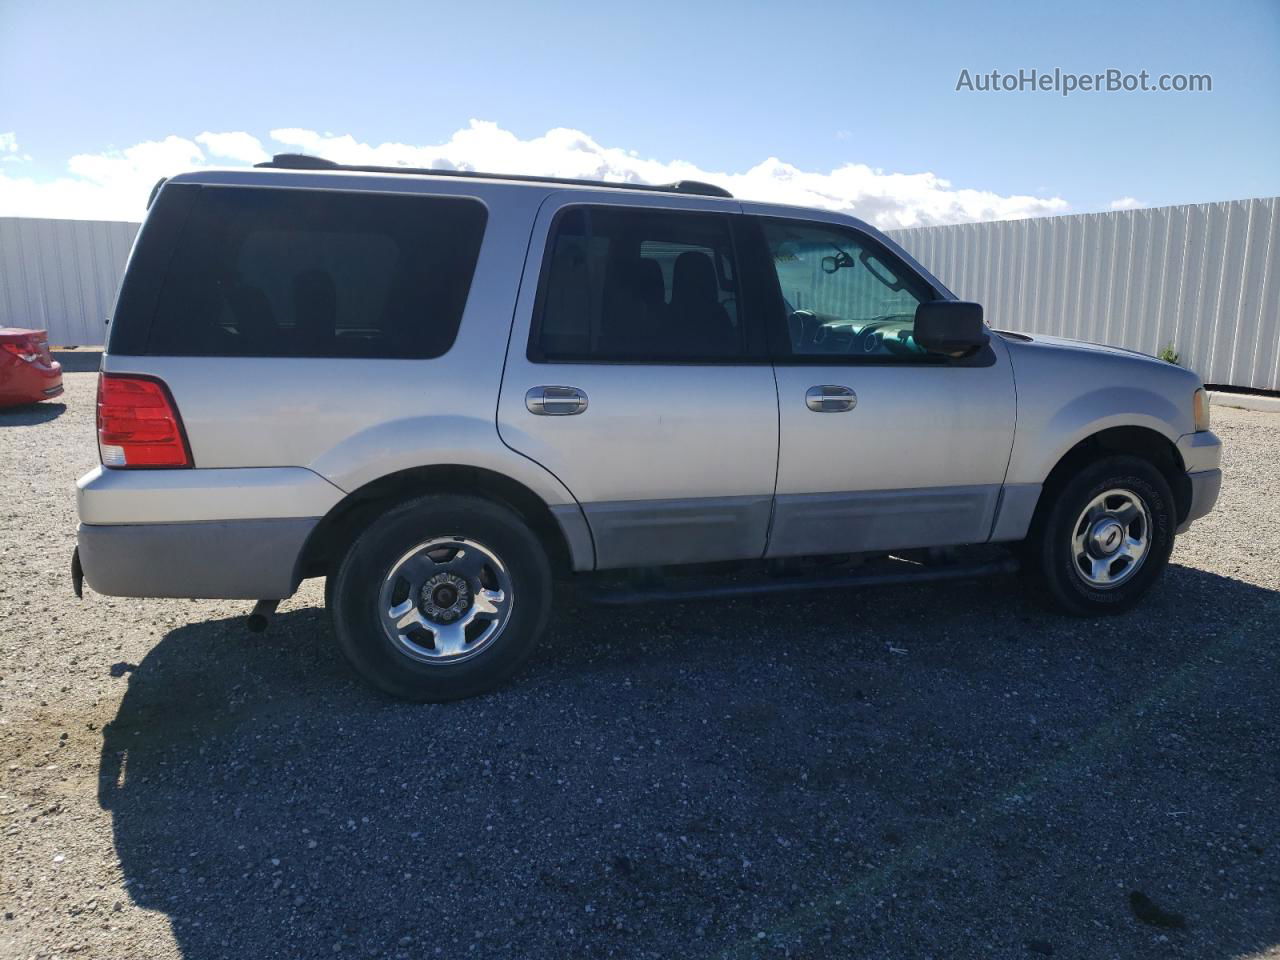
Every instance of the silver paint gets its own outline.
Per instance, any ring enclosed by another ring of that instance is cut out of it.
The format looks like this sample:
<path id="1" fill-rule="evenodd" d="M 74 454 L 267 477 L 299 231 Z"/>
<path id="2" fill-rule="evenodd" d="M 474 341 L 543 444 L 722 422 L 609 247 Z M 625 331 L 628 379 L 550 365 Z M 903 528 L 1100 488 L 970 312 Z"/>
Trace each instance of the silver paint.
<path id="1" fill-rule="evenodd" d="M 286 171 L 210 171 L 173 178 L 185 182 L 471 196 L 487 205 L 489 220 L 457 341 L 445 356 L 432 360 L 104 357 L 105 370 L 156 375 L 168 383 L 182 416 L 198 469 L 182 471 L 93 471 L 80 482 L 81 519 L 101 524 L 149 524 L 158 529 L 183 520 L 226 521 L 208 551 L 179 557 L 199 590 L 242 575 L 240 523 L 294 517 L 306 525 L 367 484 L 398 471 L 429 465 L 456 465 L 493 471 L 520 483 L 547 504 L 566 538 L 574 570 L 1019 539 L 1027 531 L 1045 476 L 1075 443 L 1109 426 L 1145 426 L 1174 443 L 1193 478 L 1193 512 L 1213 505 L 1220 451 L 1216 436 L 1193 431 L 1191 399 L 1200 381 L 1193 373 L 1128 352 L 1038 337 L 1029 343 L 992 337 L 992 366 L 851 363 L 706 365 L 533 363 L 525 355 L 544 248 L 554 214 L 574 203 L 799 217 L 858 228 L 899 249 L 879 231 L 839 214 L 713 198 L 420 176 Z M 173 571 L 146 572 L 142 555 L 117 550 L 101 536 L 85 555 L 89 582 L 117 592 L 172 590 Z M 251 564 L 265 597 L 291 592 L 300 540 L 290 548 L 287 537 L 254 557 L 278 556 L 271 576 Z M 133 583 L 112 581 L 106 565 L 133 572 Z M 247 585 L 238 578 L 219 595 L 240 596 Z M 140 532 L 111 542 L 155 541 Z M 839 386 L 840 398 L 820 395 Z"/>
<path id="2" fill-rule="evenodd" d="M 583 505 L 595 538 L 597 568 L 681 561 L 656 557 L 708 560 L 761 555 L 767 534 L 768 509 L 723 507 L 723 502 L 766 503 L 773 494 L 777 463 L 778 417 L 773 371 L 768 364 L 696 365 L 577 363 L 535 363 L 526 356 L 539 272 L 552 221 L 561 209 L 584 201 L 583 191 L 557 191 L 545 200 L 534 224 L 512 328 L 498 411 L 498 430 L 504 443 L 542 465 L 563 482 Z M 655 194 L 601 193 L 587 196 L 592 204 L 730 213 L 738 211 L 736 202 L 711 198 Z M 571 384 L 590 398 L 590 406 L 578 417 L 545 417 L 529 412 L 526 393 L 545 384 Z"/>

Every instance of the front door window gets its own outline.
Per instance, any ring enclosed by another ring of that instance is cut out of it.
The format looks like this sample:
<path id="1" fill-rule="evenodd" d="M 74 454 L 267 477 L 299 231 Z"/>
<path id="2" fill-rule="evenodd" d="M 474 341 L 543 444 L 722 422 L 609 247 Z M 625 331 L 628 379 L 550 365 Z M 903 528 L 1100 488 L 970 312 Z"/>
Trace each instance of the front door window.
<path id="1" fill-rule="evenodd" d="M 827 356 L 833 357 L 910 360 L 928 356 L 913 338 L 915 310 L 921 302 L 933 298 L 932 292 L 892 256 L 848 230 L 816 222 L 774 219 L 760 221 L 781 291 L 785 316 L 769 319 L 774 326 L 785 322 L 785 336 L 778 336 L 780 353 L 798 357 Z"/>

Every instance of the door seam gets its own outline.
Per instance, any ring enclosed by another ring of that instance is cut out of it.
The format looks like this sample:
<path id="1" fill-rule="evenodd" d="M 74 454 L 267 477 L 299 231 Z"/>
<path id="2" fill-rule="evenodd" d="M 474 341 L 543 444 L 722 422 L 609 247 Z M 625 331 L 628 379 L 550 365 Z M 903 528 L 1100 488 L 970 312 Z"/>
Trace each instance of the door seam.
<path id="1" fill-rule="evenodd" d="M 495 433 L 503 447 L 534 464 L 554 478 L 573 501 L 588 532 L 592 551 L 590 570 L 594 571 L 598 568 L 599 556 L 594 534 L 582 504 L 568 485 L 553 471 L 535 459 L 510 445 L 503 436 L 500 425 L 500 411 L 515 322 L 525 281 L 532 244 L 542 210 L 546 204 L 558 191 L 549 191 L 539 203 L 531 220 L 524 258 L 513 301 L 506 346 L 504 350 L 497 394 L 493 414 Z"/>
<path id="2" fill-rule="evenodd" d="M 770 369 L 773 379 L 775 390 L 775 412 L 777 428 L 775 450 L 775 474 L 774 485 L 770 500 L 770 511 L 765 540 L 760 559 L 765 559 L 768 555 L 771 544 L 776 516 L 782 435 L 781 420 L 781 400 L 775 364 L 770 362 Z"/>
<path id="3" fill-rule="evenodd" d="M 1019 405 L 1016 369 L 1013 359 L 1013 352 L 1007 344 L 1001 344 L 1007 362 L 1009 366 L 1011 383 L 1013 394 L 1013 422 L 1010 437 L 1009 451 L 1006 463 L 1006 468 L 1003 475 L 988 535 L 985 542 L 990 543 L 998 525 L 1006 489 L 1009 479 L 1009 472 L 1017 439 Z"/>

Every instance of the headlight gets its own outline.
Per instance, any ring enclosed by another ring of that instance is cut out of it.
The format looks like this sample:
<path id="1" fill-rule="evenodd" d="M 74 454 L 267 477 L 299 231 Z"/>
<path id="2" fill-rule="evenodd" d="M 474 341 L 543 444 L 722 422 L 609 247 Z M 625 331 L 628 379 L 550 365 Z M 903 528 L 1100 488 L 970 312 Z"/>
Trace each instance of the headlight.
<path id="1" fill-rule="evenodd" d="M 1210 401 L 1206 390 L 1202 387 L 1196 390 L 1193 397 L 1193 409 L 1195 431 L 1206 431 L 1210 429 Z"/>

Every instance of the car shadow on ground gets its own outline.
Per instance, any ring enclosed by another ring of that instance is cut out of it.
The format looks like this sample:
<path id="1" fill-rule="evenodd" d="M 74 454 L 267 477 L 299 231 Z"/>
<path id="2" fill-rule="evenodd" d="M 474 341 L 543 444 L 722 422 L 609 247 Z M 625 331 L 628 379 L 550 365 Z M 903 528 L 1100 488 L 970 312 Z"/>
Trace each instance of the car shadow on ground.
<path id="1" fill-rule="evenodd" d="M 66 411 L 67 407 L 64 402 L 41 402 L 12 407 L 0 408 L 0 428 L 16 426 L 31 426 L 49 422 L 56 419 Z"/>
<path id="2" fill-rule="evenodd" d="M 118 715 L 105 731 L 99 787 L 129 891 L 139 905 L 168 914 L 185 958 L 363 956 L 601 957 L 606 956 L 1227 956 L 1280 944 L 1280 712 L 1275 634 L 1280 594 L 1178 565 L 1139 611 L 1097 622 L 1044 614 L 1012 581 L 610 610 L 574 605 L 558 610 L 543 652 L 503 691 L 458 704 L 418 706 L 388 701 L 356 680 L 335 651 L 324 610 L 287 612 L 261 637 L 226 619 L 172 630 L 132 672 Z"/>

